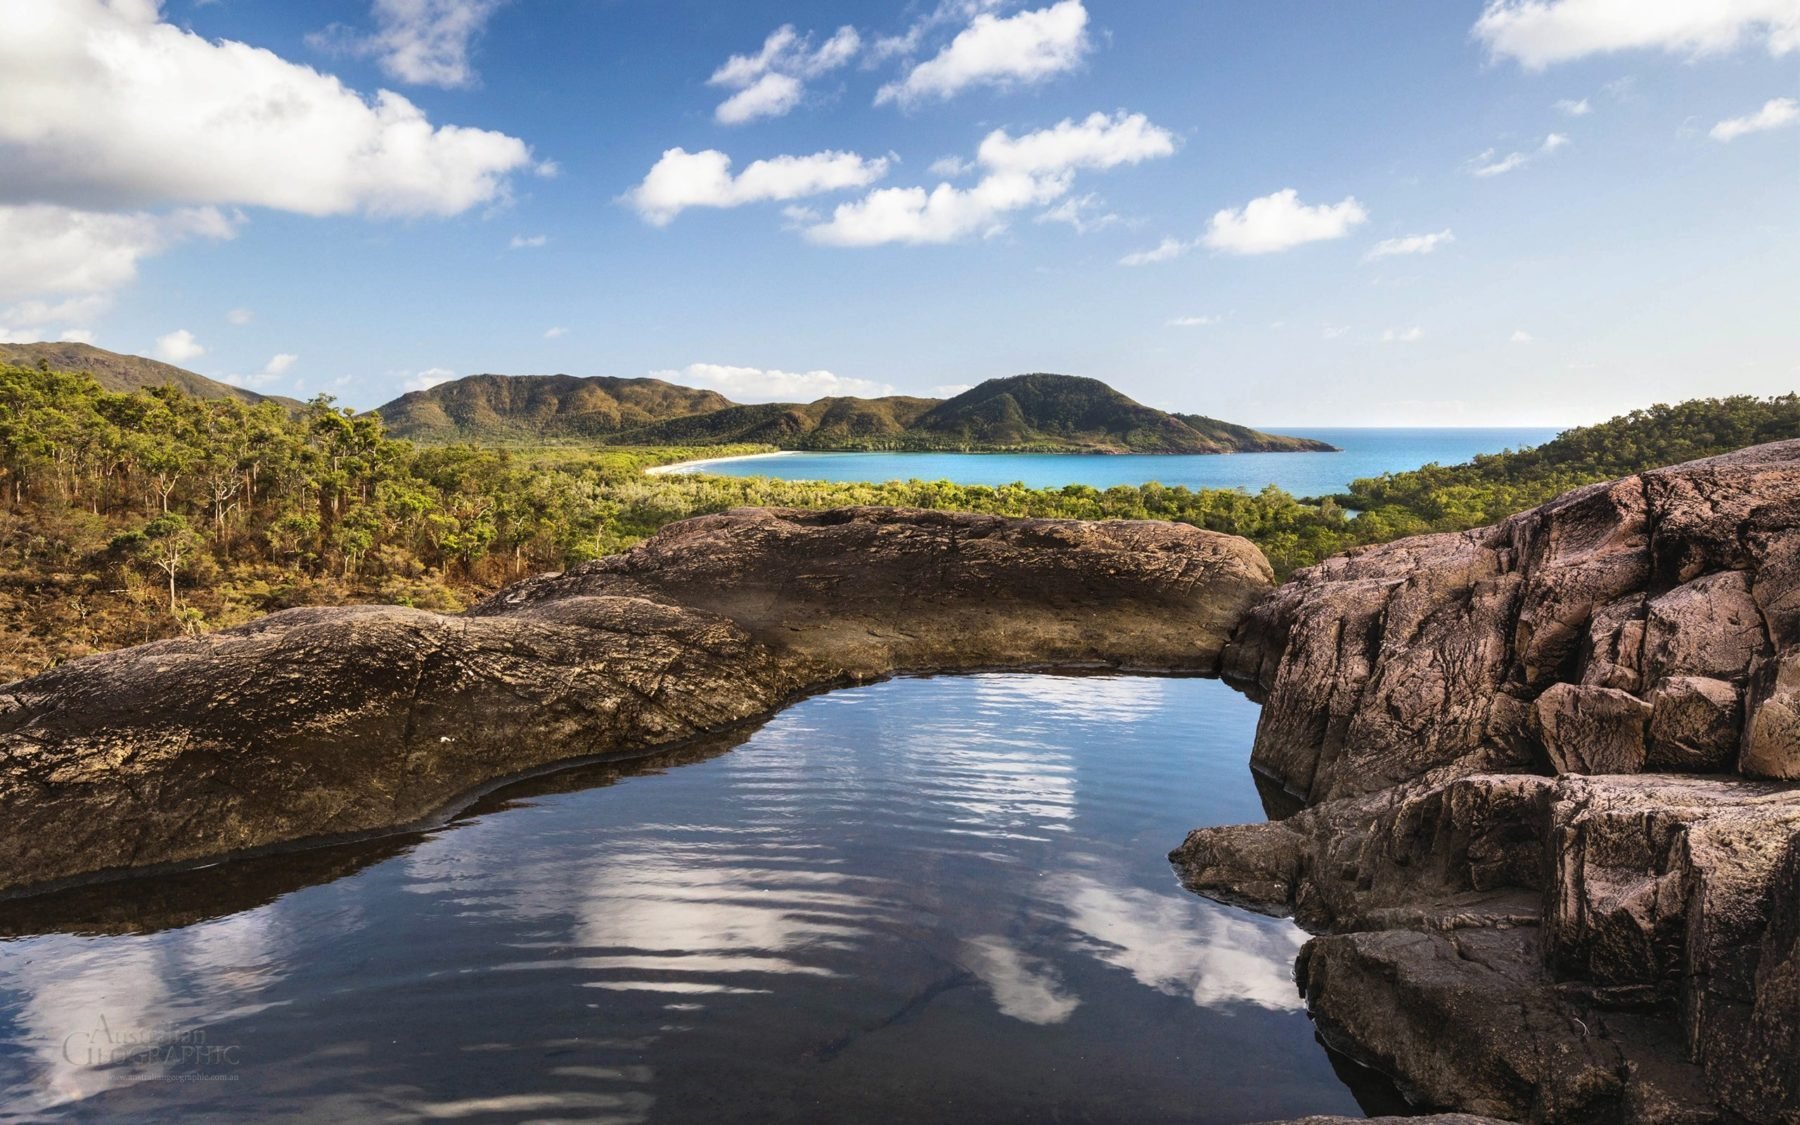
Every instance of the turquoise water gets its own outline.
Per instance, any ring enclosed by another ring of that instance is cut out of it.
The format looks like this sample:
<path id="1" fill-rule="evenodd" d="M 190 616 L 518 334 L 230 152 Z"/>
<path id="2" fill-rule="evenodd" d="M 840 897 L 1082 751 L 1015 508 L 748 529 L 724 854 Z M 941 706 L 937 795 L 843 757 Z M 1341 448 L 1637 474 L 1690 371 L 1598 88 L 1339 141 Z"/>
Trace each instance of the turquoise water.
<path id="1" fill-rule="evenodd" d="M 1480 454 L 1540 444 L 1559 432 L 1550 428 L 1362 429 L 1279 430 L 1339 446 L 1340 453 L 1272 453 L 1222 455 L 1135 455 L 896 453 L 791 453 L 706 463 L 697 470 L 733 476 L 768 476 L 782 479 L 836 481 L 948 480 L 962 484 L 997 485 L 1019 482 L 1034 488 L 1057 488 L 1076 483 L 1101 488 L 1152 482 L 1192 488 L 1244 488 L 1254 492 L 1272 483 L 1300 497 L 1340 492 L 1354 479 L 1414 469 L 1429 463 L 1456 464 Z"/>

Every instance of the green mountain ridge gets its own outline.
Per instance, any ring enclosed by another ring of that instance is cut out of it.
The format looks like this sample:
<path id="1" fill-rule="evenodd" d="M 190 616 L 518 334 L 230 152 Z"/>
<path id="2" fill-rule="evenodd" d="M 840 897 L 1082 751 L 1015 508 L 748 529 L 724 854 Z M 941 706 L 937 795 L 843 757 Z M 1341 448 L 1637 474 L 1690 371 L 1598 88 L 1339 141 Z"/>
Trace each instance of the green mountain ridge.
<path id="1" fill-rule="evenodd" d="M 38 342 L 18 344 L 0 344 L 0 363 L 11 363 L 23 367 L 88 373 L 107 391 L 122 393 L 157 386 L 173 386 L 196 398 L 204 400 L 235 399 L 251 405 L 266 401 L 276 401 L 295 409 L 303 405 L 297 400 L 281 396 L 269 396 L 209 378 L 170 364 L 140 356 L 116 353 L 84 343 L 70 342 Z"/>
<path id="2" fill-rule="evenodd" d="M 1198 415 L 1169 413 L 1138 403 L 1097 379 L 1041 373 L 992 379 L 948 400 L 903 396 L 877 398 L 831 397 L 808 403 L 733 404 L 720 395 L 650 379 L 477 375 L 404 396 L 375 410 L 393 435 L 426 441 L 505 441 L 582 438 L 613 445 L 762 443 L 788 449 L 925 451 L 998 450 L 1170 453 L 1217 453 L 1263 451 L 1331 451 L 1327 443 L 1263 432 Z"/>

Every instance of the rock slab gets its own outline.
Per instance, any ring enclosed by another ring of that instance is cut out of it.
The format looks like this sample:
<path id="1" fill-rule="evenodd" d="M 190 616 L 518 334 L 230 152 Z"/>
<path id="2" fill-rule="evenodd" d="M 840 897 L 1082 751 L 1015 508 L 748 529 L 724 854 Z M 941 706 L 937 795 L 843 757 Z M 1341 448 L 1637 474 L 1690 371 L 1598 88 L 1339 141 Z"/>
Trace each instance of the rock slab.
<path id="1" fill-rule="evenodd" d="M 743 510 L 677 523 L 629 553 L 506 590 L 459 618 L 388 606 L 290 610 L 234 630 L 96 656 L 0 689 L 0 893 L 89 875 L 211 860 L 261 849 L 386 830 L 429 820 L 486 783 L 573 759 L 647 751 L 760 718 L 808 691 L 897 673 L 1028 667 L 1213 672 L 1241 615 L 1274 586 L 1268 563 L 1250 542 L 1171 523 L 1024 520 L 900 509 L 859 508 L 827 512 Z"/>

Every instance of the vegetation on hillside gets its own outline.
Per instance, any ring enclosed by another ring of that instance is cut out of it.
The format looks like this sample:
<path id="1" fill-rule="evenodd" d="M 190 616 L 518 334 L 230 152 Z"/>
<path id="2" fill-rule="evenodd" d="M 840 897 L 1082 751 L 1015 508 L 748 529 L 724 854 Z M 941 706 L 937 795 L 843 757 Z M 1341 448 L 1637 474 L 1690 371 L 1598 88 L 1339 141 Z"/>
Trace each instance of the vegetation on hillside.
<path id="1" fill-rule="evenodd" d="M 819 507 L 887 504 L 1046 517 L 1169 519 L 1252 538 L 1283 574 L 1348 547 L 1417 532 L 1474 526 L 1541 501 L 1569 487 L 1758 442 L 1800 436 L 1800 400 L 1737 398 L 1659 407 L 1563 436 L 1541 448 L 1358 482 L 1344 498 L 1303 502 L 1282 492 L 1141 487 L 1035 489 L 926 482 L 839 484 L 681 474 L 646 476 L 646 467 L 768 446 L 516 449 L 414 444 L 385 435 L 379 417 L 340 410 L 323 397 L 296 411 L 278 404 L 196 399 L 170 387 L 112 393 L 87 376 L 0 364 L 0 681 L 103 649 L 238 624 L 266 612 L 298 605 L 377 601 L 453 611 L 513 580 L 623 549 L 674 520 L 744 505 Z"/>
<path id="2" fill-rule="evenodd" d="M 947 401 L 905 396 L 876 398 L 832 397 L 809 403 L 733 404 L 721 396 L 652 379 L 575 378 L 570 376 L 473 376 L 405 396 L 377 409 L 393 434 L 418 440 L 476 440 L 485 442 L 579 438 L 619 445 L 763 443 L 792 450 L 899 450 L 1122 451 L 1184 453 L 1330 449 L 1320 442 L 1268 434 L 1196 415 L 1176 415 L 1139 404 L 1098 380 L 1061 375 L 1037 374 L 990 380 Z"/>
<path id="3" fill-rule="evenodd" d="M 80 372 L 90 375 L 106 390 L 124 392 L 161 386 L 173 386 L 195 397 L 205 399 L 234 398 L 249 404 L 272 400 L 297 409 L 301 404 L 296 400 L 280 396 L 270 396 L 214 380 L 171 364 L 139 356 L 116 353 L 84 343 L 64 341 L 12 344 L 0 343 L 0 363 L 9 363 L 24 367 Z"/>

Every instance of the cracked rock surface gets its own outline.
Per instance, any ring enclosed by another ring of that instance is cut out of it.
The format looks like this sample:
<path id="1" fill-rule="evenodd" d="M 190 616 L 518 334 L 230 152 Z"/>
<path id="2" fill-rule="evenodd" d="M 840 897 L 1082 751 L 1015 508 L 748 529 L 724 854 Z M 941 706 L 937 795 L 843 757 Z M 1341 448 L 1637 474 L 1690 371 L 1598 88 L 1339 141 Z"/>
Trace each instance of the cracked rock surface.
<path id="1" fill-rule="evenodd" d="M 1048 521 L 873 508 L 818 512 L 747 509 L 675 524 L 629 553 L 510 588 L 458 618 L 390 606 L 287 610 L 238 629 L 96 656 L 0 688 L 0 893 L 86 875 L 216 859 L 260 849 L 384 830 L 429 820 L 489 782 L 578 758 L 644 752 L 756 719 L 811 690 L 898 673 L 1009 667 L 1125 667 L 1174 672 L 1214 673 L 1233 626 L 1273 585 L 1267 560 L 1247 541 L 1168 523 Z"/>
<path id="2" fill-rule="evenodd" d="M 1800 1122 L 1800 688 L 1800 442 L 1780 442 L 1579 490 L 1484 530 L 1422 537 L 1352 552 L 1304 572 L 1252 610 L 1225 654 L 1225 672 L 1266 697 L 1252 765 L 1306 807 L 1284 821 L 1197 830 L 1170 857 L 1195 892 L 1296 920 L 1319 935 L 1302 950 L 1297 976 L 1322 1038 L 1342 1052 L 1393 1077 L 1418 1105 L 1527 1121 Z"/>

